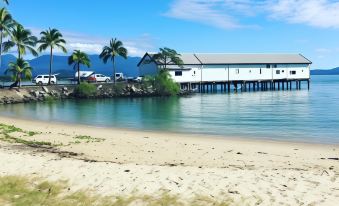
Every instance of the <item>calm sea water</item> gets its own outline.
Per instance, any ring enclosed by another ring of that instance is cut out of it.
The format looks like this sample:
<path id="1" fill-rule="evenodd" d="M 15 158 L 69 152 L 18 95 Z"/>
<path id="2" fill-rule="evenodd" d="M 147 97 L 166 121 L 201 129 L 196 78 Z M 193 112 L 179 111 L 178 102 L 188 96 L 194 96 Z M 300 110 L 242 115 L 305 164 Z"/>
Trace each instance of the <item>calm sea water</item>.
<path id="1" fill-rule="evenodd" d="M 57 121 L 111 127 L 139 129 L 146 130 L 156 130 L 172 132 L 202 133 L 236 137 L 256 138 L 323 143 L 339 143 L 339 76 L 312 76 L 311 91 L 307 90 L 305 85 L 303 85 L 304 90 L 255 92 L 224 94 L 197 94 L 189 97 L 157 98 L 127 98 L 103 100 L 70 100 L 50 104 L 39 103 L 0 106 L 0 114 L 4 115 L 50 121 Z"/>

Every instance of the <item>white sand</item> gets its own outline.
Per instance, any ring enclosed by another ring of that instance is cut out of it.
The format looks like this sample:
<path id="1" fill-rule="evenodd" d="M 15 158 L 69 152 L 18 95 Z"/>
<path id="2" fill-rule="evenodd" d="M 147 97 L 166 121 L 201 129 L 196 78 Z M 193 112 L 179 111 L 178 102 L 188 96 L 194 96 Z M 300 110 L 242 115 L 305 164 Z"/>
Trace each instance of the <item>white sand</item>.
<path id="1" fill-rule="evenodd" d="M 0 123 L 12 124 L 25 130 L 43 132 L 32 137 L 17 133 L 12 135 L 29 140 L 48 141 L 58 144 L 63 143 L 64 146 L 58 146 L 59 151 L 70 151 L 82 154 L 72 158 L 62 158 L 56 154 L 52 154 L 23 146 L 0 142 L 0 175 L 31 175 L 45 177 L 51 180 L 65 179 L 70 181 L 73 190 L 82 189 L 91 189 L 98 193 L 108 195 L 127 195 L 133 192 L 141 194 L 155 195 L 167 190 L 172 194 L 180 194 L 181 199 L 187 199 L 192 197 L 196 194 L 209 196 L 219 200 L 231 198 L 236 202 L 252 204 L 259 203 L 263 205 L 338 205 L 339 199 L 339 161 L 330 159 L 339 157 L 339 146 L 312 144 L 222 138 L 209 136 L 133 131 L 101 128 L 26 120 L 17 120 L 5 117 L 0 117 Z M 87 142 L 83 140 L 76 144 L 74 138 L 78 135 L 88 135 L 94 138 L 104 138 L 99 142 Z M 96 160 L 101 162 L 86 162 L 80 159 Z"/>

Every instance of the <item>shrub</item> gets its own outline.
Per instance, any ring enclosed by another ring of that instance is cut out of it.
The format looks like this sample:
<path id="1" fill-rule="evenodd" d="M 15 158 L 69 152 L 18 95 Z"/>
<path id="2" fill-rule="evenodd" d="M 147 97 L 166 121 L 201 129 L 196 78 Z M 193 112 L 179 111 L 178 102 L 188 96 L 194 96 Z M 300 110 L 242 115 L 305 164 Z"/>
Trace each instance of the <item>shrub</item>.
<path id="1" fill-rule="evenodd" d="M 83 82 L 75 88 L 73 94 L 77 97 L 83 98 L 87 98 L 95 95 L 97 90 L 95 85 L 85 82 Z"/>
<path id="2" fill-rule="evenodd" d="M 180 85 L 173 81 L 173 80 L 167 70 L 162 70 L 155 76 L 154 83 L 154 87 L 155 89 L 158 94 L 166 96 L 171 95 L 177 95 L 180 91 Z"/>

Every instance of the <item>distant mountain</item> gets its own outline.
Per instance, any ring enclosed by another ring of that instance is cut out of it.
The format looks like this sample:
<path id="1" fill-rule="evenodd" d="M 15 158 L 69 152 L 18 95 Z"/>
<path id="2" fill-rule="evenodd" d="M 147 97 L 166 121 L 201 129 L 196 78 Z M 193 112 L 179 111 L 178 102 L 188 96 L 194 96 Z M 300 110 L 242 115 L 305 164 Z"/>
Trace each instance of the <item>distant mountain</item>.
<path id="1" fill-rule="evenodd" d="M 126 76 L 138 76 L 139 73 L 137 65 L 141 58 L 139 57 L 128 57 L 125 61 L 125 59 L 121 57 L 116 57 L 116 66 L 117 72 L 122 72 Z M 113 69 L 112 62 L 107 62 L 107 64 L 104 64 L 98 55 L 89 55 L 91 62 L 91 66 L 92 67 L 88 68 L 82 65 L 81 70 L 94 71 L 97 73 L 101 73 L 112 77 Z M 53 73 L 60 73 L 60 76 L 67 77 L 73 77 L 75 72 L 73 69 L 73 66 L 68 66 L 68 56 L 53 56 Z M 48 55 L 44 55 L 28 61 L 33 69 L 33 75 L 42 74 L 47 74 L 49 70 L 49 62 L 50 60 Z M 8 63 L 15 61 L 16 57 L 12 55 L 8 54 L 2 56 L 2 67 L 0 71 L 0 75 L 2 75 L 4 71 L 7 67 Z"/>
<path id="2" fill-rule="evenodd" d="M 316 70 L 311 70 L 311 75 L 339 75 L 339 67 L 336 68 L 328 70 L 318 70 L 320 69 Z"/>
<path id="3" fill-rule="evenodd" d="M 130 57 L 126 60 L 121 57 L 116 57 L 116 64 L 117 72 L 122 72 L 126 76 L 138 76 L 139 73 L 137 65 L 141 58 L 139 57 Z M 53 74 L 59 73 L 61 77 L 73 77 L 75 72 L 73 69 L 73 67 L 68 65 L 68 56 L 53 56 L 54 59 L 53 64 Z M 91 68 L 89 68 L 82 66 L 81 70 L 94 71 L 97 73 L 101 73 L 112 77 L 113 67 L 111 62 L 104 64 L 100 58 L 99 60 L 99 55 L 89 55 L 91 62 Z M 47 74 L 49 69 L 49 55 L 44 55 L 28 61 L 33 69 L 33 75 L 42 74 Z M 2 67 L 0 70 L 0 76 L 2 76 L 9 63 L 15 61 L 16 57 L 10 54 L 2 55 Z M 339 67 L 333 69 L 327 70 L 311 70 L 311 75 L 339 75 Z"/>

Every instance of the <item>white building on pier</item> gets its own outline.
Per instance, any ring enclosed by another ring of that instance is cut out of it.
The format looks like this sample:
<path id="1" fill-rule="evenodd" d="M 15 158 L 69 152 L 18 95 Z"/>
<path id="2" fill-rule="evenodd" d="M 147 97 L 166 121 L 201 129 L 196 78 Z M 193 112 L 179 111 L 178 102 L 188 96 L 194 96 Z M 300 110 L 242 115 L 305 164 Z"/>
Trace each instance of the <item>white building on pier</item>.
<path id="1" fill-rule="evenodd" d="M 199 83 L 218 82 L 253 81 L 296 80 L 308 80 L 310 77 L 310 66 L 312 62 L 300 54 L 213 54 L 192 53 L 188 54 L 182 54 L 181 57 L 184 63 L 181 67 L 177 65 L 166 65 L 174 81 L 181 83 Z M 162 63 L 152 59 L 153 54 L 146 53 L 142 59 L 138 64 L 141 76 L 156 74 Z M 148 64 L 145 63 L 147 59 Z"/>

